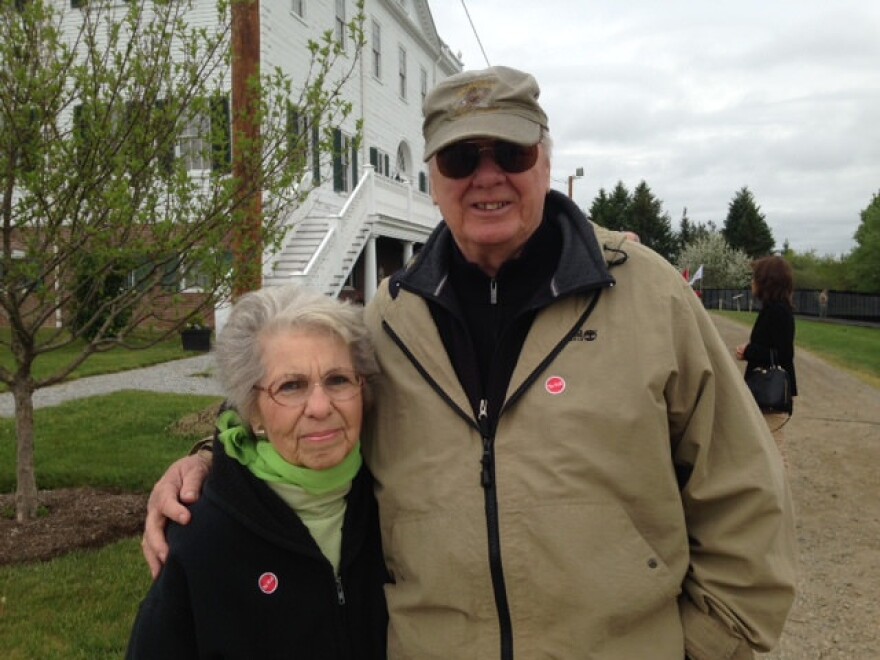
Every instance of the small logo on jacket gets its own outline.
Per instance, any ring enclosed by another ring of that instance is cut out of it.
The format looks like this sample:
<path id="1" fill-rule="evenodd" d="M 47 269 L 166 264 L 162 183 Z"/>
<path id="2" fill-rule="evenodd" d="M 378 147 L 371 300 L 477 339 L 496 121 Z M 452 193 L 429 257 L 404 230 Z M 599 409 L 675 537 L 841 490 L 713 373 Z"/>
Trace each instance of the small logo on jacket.
<path id="1" fill-rule="evenodd" d="M 273 572 L 265 572 L 258 578 L 258 586 L 263 593 L 269 595 L 273 594 L 278 589 L 278 578 Z"/>
<path id="2" fill-rule="evenodd" d="M 593 341 L 597 339 L 597 331 L 590 329 L 584 330 L 578 329 L 571 338 L 570 341 Z"/>

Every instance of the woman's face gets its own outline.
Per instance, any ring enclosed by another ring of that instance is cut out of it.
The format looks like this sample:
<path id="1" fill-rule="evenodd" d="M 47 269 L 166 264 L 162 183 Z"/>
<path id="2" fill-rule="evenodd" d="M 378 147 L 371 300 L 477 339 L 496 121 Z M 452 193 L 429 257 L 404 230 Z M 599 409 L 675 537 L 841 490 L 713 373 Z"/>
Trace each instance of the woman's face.
<path id="1" fill-rule="evenodd" d="M 355 373 L 350 350 L 342 339 L 333 334 L 306 330 L 284 331 L 261 337 L 262 358 L 266 374 L 263 381 L 256 384 L 261 388 L 257 400 L 257 409 L 251 423 L 256 430 L 263 429 L 268 439 L 283 458 L 294 465 L 322 471 L 337 465 L 353 450 L 359 438 L 362 420 L 363 398 L 360 384 L 355 392 L 349 388 L 343 401 L 334 391 L 339 383 L 345 388 L 344 379 Z"/>

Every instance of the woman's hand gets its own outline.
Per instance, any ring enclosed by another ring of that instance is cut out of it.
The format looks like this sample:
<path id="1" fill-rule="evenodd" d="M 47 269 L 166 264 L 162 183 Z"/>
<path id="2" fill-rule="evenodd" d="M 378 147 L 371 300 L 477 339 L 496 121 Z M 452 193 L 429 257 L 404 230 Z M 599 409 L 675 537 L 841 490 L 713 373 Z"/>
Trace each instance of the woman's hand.
<path id="1" fill-rule="evenodd" d="M 745 360 L 745 351 L 747 350 L 748 344 L 742 344 L 737 346 L 735 350 L 736 354 L 736 358 L 739 360 Z"/>

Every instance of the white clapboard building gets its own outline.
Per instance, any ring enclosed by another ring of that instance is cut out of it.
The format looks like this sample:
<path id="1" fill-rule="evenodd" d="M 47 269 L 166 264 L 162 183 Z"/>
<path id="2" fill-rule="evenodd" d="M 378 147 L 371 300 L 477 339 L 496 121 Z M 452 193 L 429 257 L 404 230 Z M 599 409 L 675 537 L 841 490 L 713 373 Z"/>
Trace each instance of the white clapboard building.
<path id="1" fill-rule="evenodd" d="M 269 285 L 300 279 L 334 296 L 343 295 L 369 300 L 379 280 L 401 266 L 441 219 L 430 197 L 426 164 L 422 162 L 421 109 L 425 93 L 438 81 L 461 70 L 461 63 L 438 36 L 427 0 L 365 0 L 365 45 L 361 59 L 343 91 L 355 109 L 337 131 L 338 153 L 330 173 L 322 172 L 320 184 L 288 220 L 289 229 L 282 250 L 264 260 L 263 283 Z M 304 78 L 309 61 L 306 43 L 328 29 L 340 27 L 356 12 L 354 0 L 260 0 L 262 66 L 280 66 L 296 81 Z M 357 121 L 362 119 L 362 140 L 356 149 L 353 138 Z"/>

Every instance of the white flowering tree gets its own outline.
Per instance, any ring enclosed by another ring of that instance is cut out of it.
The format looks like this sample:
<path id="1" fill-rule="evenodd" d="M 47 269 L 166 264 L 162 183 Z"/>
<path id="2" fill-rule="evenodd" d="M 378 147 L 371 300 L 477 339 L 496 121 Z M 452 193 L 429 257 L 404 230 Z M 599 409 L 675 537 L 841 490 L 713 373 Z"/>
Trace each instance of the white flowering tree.
<path id="1" fill-rule="evenodd" d="M 703 278 L 702 287 L 707 288 L 725 288 L 734 289 L 748 286 L 751 278 L 751 259 L 742 251 L 731 248 L 719 231 L 709 231 L 700 235 L 682 249 L 677 261 L 677 267 L 682 272 L 686 269 L 693 274 L 702 264 L 703 268 Z"/>

